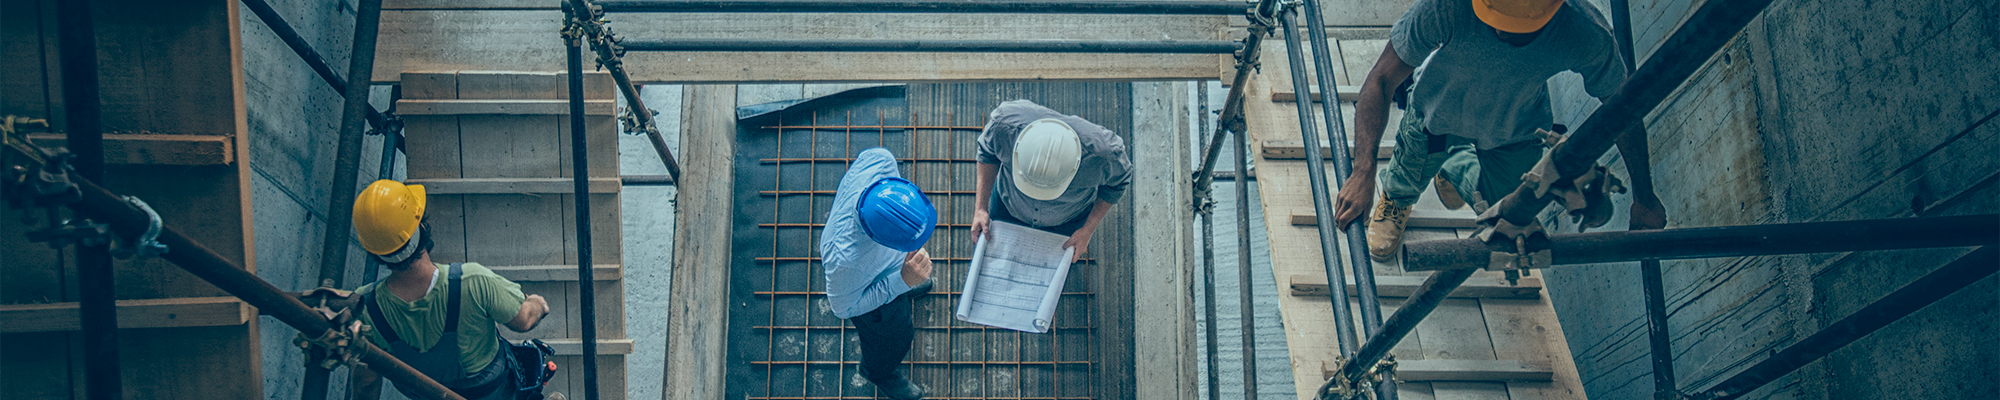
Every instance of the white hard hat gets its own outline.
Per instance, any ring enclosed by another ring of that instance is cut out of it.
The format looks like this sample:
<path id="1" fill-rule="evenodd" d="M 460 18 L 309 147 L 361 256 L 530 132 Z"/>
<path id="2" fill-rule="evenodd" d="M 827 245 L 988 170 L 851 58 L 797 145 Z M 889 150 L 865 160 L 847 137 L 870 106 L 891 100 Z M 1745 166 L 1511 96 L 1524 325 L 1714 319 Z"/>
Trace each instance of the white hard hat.
<path id="1" fill-rule="evenodd" d="M 1079 167 L 1082 151 L 1078 136 L 1072 127 L 1058 119 L 1046 118 L 1031 122 L 1021 130 L 1014 147 L 1014 158 L 1012 177 L 1015 186 L 1028 197 L 1039 200 L 1051 200 L 1057 198 L 1068 188 Z"/>

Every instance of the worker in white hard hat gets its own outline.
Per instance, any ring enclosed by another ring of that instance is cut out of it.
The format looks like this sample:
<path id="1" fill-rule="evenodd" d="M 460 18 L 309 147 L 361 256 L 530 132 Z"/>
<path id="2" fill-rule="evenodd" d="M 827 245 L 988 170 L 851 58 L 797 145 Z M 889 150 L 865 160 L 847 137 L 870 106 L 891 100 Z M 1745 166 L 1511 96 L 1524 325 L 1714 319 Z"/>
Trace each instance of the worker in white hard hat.
<path id="1" fill-rule="evenodd" d="M 545 361 L 547 346 L 513 344 L 498 336 L 497 325 L 522 333 L 531 330 L 551 312 L 547 301 L 539 295 L 524 295 L 519 285 L 476 263 L 433 264 L 429 254 L 434 244 L 433 233 L 424 219 L 428 199 L 422 186 L 378 179 L 358 195 L 353 208 L 353 224 L 362 248 L 391 272 L 384 279 L 360 287 L 359 322 L 369 327 L 366 336 L 372 343 L 466 399 L 508 400 L 538 397 L 553 368 Z M 375 399 L 381 392 L 379 376 L 367 368 L 353 368 L 351 382 L 358 399 Z M 408 397 L 421 398 L 412 388 L 396 387 Z"/>
<path id="2" fill-rule="evenodd" d="M 1521 185 L 1522 177 L 1542 158 L 1544 146 L 1539 130 L 1557 131 L 1548 95 L 1549 79 L 1564 71 L 1581 74 L 1586 94 L 1601 99 L 1615 93 L 1627 77 L 1627 70 L 1603 16 L 1587 3 L 1559 0 L 1417 0 L 1391 29 L 1389 41 L 1361 88 L 1356 106 L 1353 172 L 1338 194 L 1336 220 L 1343 226 L 1374 206 L 1367 229 L 1370 256 L 1384 262 L 1399 251 L 1411 206 L 1433 181 L 1446 207 L 1457 209 L 1470 202 L 1479 213 Z M 1396 135 L 1397 144 L 1387 169 L 1377 169 L 1377 149 L 1387 124 L 1387 107 L 1398 94 L 1407 95 L 1405 112 Z M 1664 216 L 1645 176 L 1636 176 L 1633 227 L 1662 224 Z M 1632 173 L 1647 174 L 1644 138 L 1619 140 L 1619 146 Z M 1379 200 L 1375 194 L 1377 183 L 1383 188 Z"/>
<path id="3" fill-rule="evenodd" d="M 1111 130 L 1078 117 L 1061 113 L 1026 100 L 1002 102 L 992 113 L 978 140 L 977 188 L 972 231 L 976 239 L 985 233 L 991 221 L 1004 221 L 1069 236 L 1062 248 L 1074 248 L 1076 257 L 1086 252 L 1092 236 L 1105 216 L 1121 198 L 1129 186 L 1131 165 L 1122 139 Z"/>

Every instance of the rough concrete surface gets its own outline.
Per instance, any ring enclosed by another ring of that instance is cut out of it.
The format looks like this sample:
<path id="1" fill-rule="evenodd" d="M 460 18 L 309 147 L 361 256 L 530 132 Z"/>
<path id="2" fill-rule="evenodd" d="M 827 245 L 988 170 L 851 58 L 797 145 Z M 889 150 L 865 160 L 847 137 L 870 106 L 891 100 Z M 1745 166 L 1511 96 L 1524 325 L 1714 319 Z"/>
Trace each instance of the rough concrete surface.
<path id="1" fill-rule="evenodd" d="M 2000 109 L 2000 72 L 1988 67 L 2000 61 L 2000 4 L 1977 1 L 1887 3 L 1853 0 L 1808 2 L 1779 0 L 1647 118 L 1655 181 L 1673 227 L 1851 220 L 1994 213 L 2000 209 L 2000 126 L 1989 123 Z M 1718 382 L 1969 251 L 1962 248 L 1670 261 L 1663 265 L 1679 390 L 1696 391 Z M 1745 398 L 2000 398 L 2000 343 L 1995 341 L 1995 278 L 1988 277 L 1753 393 Z M 1548 284 L 1590 397 L 1643 399 L 1654 390 L 1635 264 L 1563 267 L 1548 271 Z M 1682 1 L 1634 4 L 1635 27 L 1643 53 L 1696 7 Z"/>

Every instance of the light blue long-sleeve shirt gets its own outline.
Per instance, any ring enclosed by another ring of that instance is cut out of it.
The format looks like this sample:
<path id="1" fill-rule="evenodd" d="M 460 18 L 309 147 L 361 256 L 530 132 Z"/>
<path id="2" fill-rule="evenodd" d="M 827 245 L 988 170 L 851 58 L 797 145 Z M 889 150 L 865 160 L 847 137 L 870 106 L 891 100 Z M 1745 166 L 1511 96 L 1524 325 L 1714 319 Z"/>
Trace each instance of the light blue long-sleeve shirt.
<path id="1" fill-rule="evenodd" d="M 910 289 L 900 276 L 901 265 L 906 253 L 878 244 L 862 230 L 858 216 L 858 203 L 864 191 L 880 179 L 900 177 L 894 155 L 884 148 L 872 148 L 860 153 L 840 181 L 834 201 L 819 240 L 819 250 L 827 284 L 827 298 L 832 311 L 837 317 L 845 319 L 870 312 Z"/>

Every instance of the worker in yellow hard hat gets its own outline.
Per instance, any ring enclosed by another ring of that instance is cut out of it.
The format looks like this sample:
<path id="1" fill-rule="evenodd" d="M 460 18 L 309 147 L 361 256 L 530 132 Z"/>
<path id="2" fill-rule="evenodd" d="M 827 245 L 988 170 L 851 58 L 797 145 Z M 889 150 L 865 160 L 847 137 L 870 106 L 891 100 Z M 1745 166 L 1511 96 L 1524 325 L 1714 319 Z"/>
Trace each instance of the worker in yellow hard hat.
<path id="1" fill-rule="evenodd" d="M 519 286 L 477 263 L 433 264 L 429 254 L 434 242 L 433 233 L 424 219 L 427 204 L 424 187 L 379 179 L 360 193 L 353 205 L 353 224 L 363 249 L 392 272 L 377 282 L 360 287 L 362 323 L 369 326 L 367 337 L 377 346 L 466 399 L 501 399 L 538 398 L 554 364 L 546 363 L 547 348 L 538 341 L 516 345 L 498 336 L 497 324 L 521 333 L 532 330 L 550 311 L 547 301 L 539 295 L 524 295 Z M 366 400 L 380 395 L 380 379 L 370 369 L 352 369 L 354 391 Z M 414 391 L 398 385 L 406 396 L 418 398 Z"/>
<path id="2" fill-rule="evenodd" d="M 991 221 L 1002 221 L 1068 236 L 1062 248 L 1075 250 L 1072 261 L 1086 252 L 1097 227 L 1126 191 L 1131 181 L 1131 164 L 1122 139 L 1109 129 L 1076 116 L 1064 114 L 1026 100 L 1015 100 L 1002 103 L 991 112 L 987 125 L 978 137 L 975 207 L 971 230 L 975 241 L 986 232 Z"/>
<path id="3" fill-rule="evenodd" d="M 1602 15 L 1587 3 L 1558 0 L 1417 0 L 1391 29 L 1389 41 L 1363 84 L 1356 104 L 1353 172 L 1338 194 L 1336 220 L 1343 226 L 1374 206 L 1368 221 L 1369 254 L 1380 261 L 1391 259 L 1400 247 L 1411 206 L 1434 181 L 1440 198 L 1451 209 L 1470 203 L 1480 212 L 1521 185 L 1522 177 L 1541 159 L 1544 143 L 1537 130 L 1557 131 L 1549 99 L 1549 79 L 1562 72 L 1581 74 L 1586 94 L 1602 99 L 1616 92 L 1629 73 Z M 1376 160 L 1392 96 L 1406 109 L 1396 133 L 1397 145 L 1386 169 L 1378 170 Z M 1635 177 L 1634 227 L 1661 223 L 1658 201 Z M 1632 171 L 1642 172 L 1646 159 L 1642 138 L 1618 142 Z M 1378 182 L 1382 188 L 1379 200 L 1374 196 Z"/>

